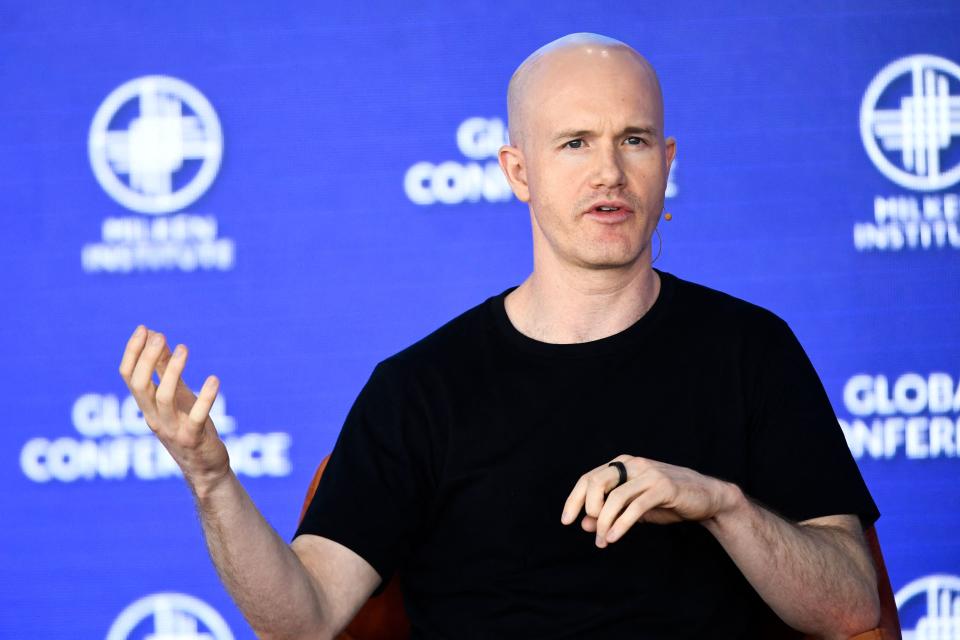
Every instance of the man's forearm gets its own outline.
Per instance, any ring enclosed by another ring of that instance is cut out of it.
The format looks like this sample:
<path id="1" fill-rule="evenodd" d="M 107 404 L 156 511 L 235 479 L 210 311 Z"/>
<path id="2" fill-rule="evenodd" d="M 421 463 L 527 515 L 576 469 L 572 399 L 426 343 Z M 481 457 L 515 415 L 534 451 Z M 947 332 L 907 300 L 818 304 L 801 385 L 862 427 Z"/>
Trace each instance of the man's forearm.
<path id="1" fill-rule="evenodd" d="M 213 487 L 201 490 L 194 488 L 197 506 L 210 555 L 225 586 L 259 637 L 268 638 L 317 637 L 323 625 L 321 603 L 305 569 L 296 555 L 264 519 L 232 471 Z"/>
<path id="2" fill-rule="evenodd" d="M 875 626 L 880 613 L 873 565 L 863 566 L 855 560 L 859 543 L 841 528 L 797 525 L 787 521 L 749 500 L 736 485 L 730 484 L 731 507 L 702 523 L 717 539 L 764 601 L 789 625 L 801 631 L 829 638 L 846 638 Z"/>

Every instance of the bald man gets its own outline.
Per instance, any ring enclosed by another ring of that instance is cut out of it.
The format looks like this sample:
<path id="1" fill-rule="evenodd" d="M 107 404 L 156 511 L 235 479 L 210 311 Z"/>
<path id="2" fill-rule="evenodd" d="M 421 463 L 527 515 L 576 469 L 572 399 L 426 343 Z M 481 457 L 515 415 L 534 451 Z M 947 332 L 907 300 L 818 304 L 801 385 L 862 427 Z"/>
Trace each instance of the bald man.
<path id="1" fill-rule="evenodd" d="M 654 70 L 643 57 L 622 42 L 591 34 L 573 34 L 539 49 L 516 70 L 508 89 L 510 140 L 500 151 L 500 164 L 517 198 L 529 205 L 533 234 L 534 270 L 523 283 L 485 301 L 376 367 L 346 419 L 315 498 L 289 547 L 264 521 L 229 467 L 226 452 L 208 415 L 218 384 L 211 375 L 196 401 L 180 380 L 187 354 L 182 344 L 171 355 L 162 335 L 138 326 L 119 367 L 148 422 L 180 465 L 196 498 L 211 555 L 230 593 L 260 637 L 332 638 L 397 573 L 415 638 L 511 637 L 750 638 L 771 610 L 797 630 L 840 639 L 875 626 L 879 617 L 875 573 L 861 531 L 880 516 L 846 446 L 818 377 L 789 327 L 769 311 L 651 267 L 651 239 L 662 210 L 675 141 L 664 137 L 662 93 Z M 150 379 L 155 368 L 162 376 L 157 388 Z"/>

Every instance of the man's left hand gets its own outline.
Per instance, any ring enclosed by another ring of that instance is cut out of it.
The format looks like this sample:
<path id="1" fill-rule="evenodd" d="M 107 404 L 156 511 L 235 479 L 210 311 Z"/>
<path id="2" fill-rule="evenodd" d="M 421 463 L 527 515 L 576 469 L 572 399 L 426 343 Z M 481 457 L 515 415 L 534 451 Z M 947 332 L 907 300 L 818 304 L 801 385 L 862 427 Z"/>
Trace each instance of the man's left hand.
<path id="1" fill-rule="evenodd" d="M 639 457 L 620 455 L 613 459 L 624 463 L 628 479 L 618 487 L 619 471 L 606 463 L 581 476 L 565 502 L 561 522 L 566 525 L 572 523 L 583 508 L 587 512 L 581 523 L 584 530 L 591 532 L 596 531 L 596 545 L 601 548 L 619 539 L 637 522 L 667 524 L 686 520 L 701 521 L 712 518 L 719 512 L 734 505 L 738 491 L 735 485 L 697 472 L 690 469 Z"/>

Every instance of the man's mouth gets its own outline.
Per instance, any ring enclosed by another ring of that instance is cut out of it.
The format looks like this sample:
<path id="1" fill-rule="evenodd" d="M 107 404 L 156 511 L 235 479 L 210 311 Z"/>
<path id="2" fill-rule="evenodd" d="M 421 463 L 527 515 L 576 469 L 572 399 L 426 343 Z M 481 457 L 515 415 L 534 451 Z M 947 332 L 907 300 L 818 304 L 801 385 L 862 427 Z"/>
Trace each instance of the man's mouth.
<path id="1" fill-rule="evenodd" d="M 616 223 L 627 219 L 633 212 L 625 203 L 618 201 L 610 201 L 597 203 L 587 211 L 588 215 L 595 220 L 606 223 Z"/>

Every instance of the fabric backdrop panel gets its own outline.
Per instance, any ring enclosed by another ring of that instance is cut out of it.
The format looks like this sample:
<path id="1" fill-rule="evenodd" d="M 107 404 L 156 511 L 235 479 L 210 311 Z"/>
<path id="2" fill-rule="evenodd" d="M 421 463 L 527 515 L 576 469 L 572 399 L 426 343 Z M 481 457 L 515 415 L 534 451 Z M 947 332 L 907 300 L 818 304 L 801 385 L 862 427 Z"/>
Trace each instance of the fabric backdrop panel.
<path id="1" fill-rule="evenodd" d="M 666 132 L 678 140 L 657 267 L 767 307 L 788 321 L 812 359 L 882 515 L 877 525 L 905 629 L 929 628 L 960 612 L 960 499 L 957 492 L 960 407 L 960 7 L 953 1 L 672 2 L 667 4 L 564 1 L 514 4 L 468 1 L 453 3 L 92 3 L 7 1 L 0 4 L 0 241 L 4 428 L 0 433 L 0 492 L 1 637 L 139 638 L 164 631 L 167 637 L 253 637 L 211 567 L 189 493 L 168 456 L 149 432 L 117 371 L 124 343 L 139 322 L 192 349 L 184 378 L 196 390 L 210 373 L 223 381 L 214 414 L 240 479 L 281 537 L 292 535 L 305 488 L 374 365 L 473 305 L 522 281 L 532 267 L 528 208 L 512 196 L 495 161 L 506 138 L 505 86 L 513 70 L 532 50 L 565 33 L 590 30 L 624 40 L 646 55 L 658 70 L 665 98 Z"/>

